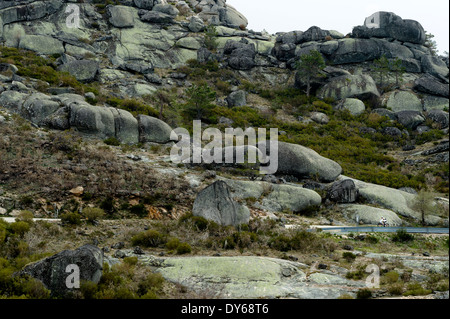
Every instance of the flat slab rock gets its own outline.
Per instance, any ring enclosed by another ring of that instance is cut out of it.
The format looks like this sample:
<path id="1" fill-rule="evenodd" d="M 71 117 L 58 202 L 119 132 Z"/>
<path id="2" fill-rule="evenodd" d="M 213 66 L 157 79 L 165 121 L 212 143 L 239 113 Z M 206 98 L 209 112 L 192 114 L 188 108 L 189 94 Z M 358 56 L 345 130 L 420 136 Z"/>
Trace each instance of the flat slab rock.
<path id="1" fill-rule="evenodd" d="M 180 284 L 198 292 L 203 291 L 211 293 L 216 297 L 229 298 L 285 298 L 316 299 L 335 299 L 344 294 L 354 295 L 358 289 L 365 286 L 364 282 L 345 279 L 342 275 L 335 274 L 325 271 L 314 270 L 308 275 L 309 267 L 301 263 L 273 258 L 248 256 L 230 257 L 211 257 L 207 256 L 162 258 L 151 256 L 139 256 L 140 260 L 145 264 L 156 267 L 156 271 L 160 273 L 166 280 Z"/>

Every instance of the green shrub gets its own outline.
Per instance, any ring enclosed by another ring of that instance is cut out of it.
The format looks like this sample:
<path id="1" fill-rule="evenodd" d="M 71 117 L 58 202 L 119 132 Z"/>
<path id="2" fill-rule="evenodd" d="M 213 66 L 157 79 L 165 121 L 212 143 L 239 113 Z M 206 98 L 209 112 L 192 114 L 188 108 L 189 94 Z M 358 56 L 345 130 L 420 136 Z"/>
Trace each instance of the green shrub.
<path id="1" fill-rule="evenodd" d="M 379 242 L 378 238 L 372 235 L 367 235 L 369 236 L 366 236 L 364 240 L 369 243 L 373 244 L 377 244 Z"/>
<path id="2" fill-rule="evenodd" d="M 30 224 L 26 222 L 22 221 L 16 221 L 18 222 L 11 223 L 9 226 L 9 228 L 13 234 L 15 234 L 21 237 L 23 237 L 30 229 Z"/>
<path id="3" fill-rule="evenodd" d="M 402 243 L 412 241 L 414 240 L 414 236 L 411 234 L 407 233 L 405 229 L 400 229 L 393 235 L 392 240 L 394 242 L 398 242 Z"/>
<path id="4" fill-rule="evenodd" d="M 418 296 L 427 295 L 432 293 L 432 291 L 427 289 L 423 288 L 421 284 L 416 282 L 413 282 L 408 284 L 407 289 L 405 293 L 403 293 L 403 296 Z"/>
<path id="5" fill-rule="evenodd" d="M 33 225 L 34 221 L 33 220 L 34 216 L 32 212 L 25 210 L 23 212 L 22 210 L 16 218 L 16 221 L 22 221 L 27 223 L 31 225 Z"/>
<path id="6" fill-rule="evenodd" d="M 393 284 L 388 287 L 388 291 L 391 295 L 398 296 L 402 295 L 404 290 L 404 284 L 401 282 Z"/>
<path id="7" fill-rule="evenodd" d="M 394 271 L 390 271 L 383 275 L 382 280 L 381 278 L 382 283 L 389 284 L 393 284 L 398 282 L 400 276 L 399 276 L 398 272 Z"/>
<path id="8" fill-rule="evenodd" d="M 352 262 L 356 259 L 356 255 L 350 252 L 344 252 L 343 254 L 343 258 L 348 262 Z"/>
<path id="9" fill-rule="evenodd" d="M 123 262 L 131 266 L 133 266 L 137 264 L 138 262 L 138 258 L 135 256 L 131 256 L 129 257 L 125 257 L 123 260 Z"/>
<path id="10" fill-rule="evenodd" d="M 104 140 L 105 145 L 106 144 L 112 146 L 120 146 L 121 144 L 119 140 L 117 138 L 113 137 L 110 137 Z"/>
<path id="11" fill-rule="evenodd" d="M 177 238 L 171 238 L 166 244 L 166 248 L 170 250 L 176 250 L 177 248 L 180 244 L 181 243 L 179 239 Z"/>
<path id="12" fill-rule="evenodd" d="M 335 245 L 333 241 L 323 238 L 316 234 L 309 232 L 305 230 L 301 230 L 288 234 L 281 234 L 273 238 L 269 242 L 269 246 L 274 249 L 284 252 L 286 252 L 290 250 L 294 250 L 306 252 L 319 251 L 325 251 L 329 252 L 335 250 Z"/>
<path id="13" fill-rule="evenodd" d="M 61 214 L 60 218 L 62 223 L 64 224 L 73 225 L 80 225 L 81 223 L 81 215 L 76 212 L 68 212 Z"/>
<path id="14" fill-rule="evenodd" d="M 88 207 L 83 210 L 83 214 L 89 222 L 93 223 L 97 221 L 99 219 L 103 218 L 105 214 L 104 210 L 100 208 L 92 208 Z"/>
<path id="15" fill-rule="evenodd" d="M 156 292 L 160 290 L 162 288 L 163 284 L 165 281 L 161 274 L 157 273 L 151 273 L 146 276 L 144 280 L 141 281 L 138 285 L 138 290 L 137 292 L 142 298 L 147 299 L 156 299 L 158 298 L 156 294 Z"/>
<path id="16" fill-rule="evenodd" d="M 143 232 L 136 235 L 132 237 L 131 242 L 133 246 L 152 247 L 157 247 L 165 243 L 166 241 L 165 237 L 157 231 L 155 230 L 149 230 L 144 232 Z"/>
<path id="17" fill-rule="evenodd" d="M 176 251 L 177 249 L 177 254 L 179 254 L 179 255 L 191 253 L 192 250 L 190 245 L 187 243 L 181 243 L 177 246 Z"/>

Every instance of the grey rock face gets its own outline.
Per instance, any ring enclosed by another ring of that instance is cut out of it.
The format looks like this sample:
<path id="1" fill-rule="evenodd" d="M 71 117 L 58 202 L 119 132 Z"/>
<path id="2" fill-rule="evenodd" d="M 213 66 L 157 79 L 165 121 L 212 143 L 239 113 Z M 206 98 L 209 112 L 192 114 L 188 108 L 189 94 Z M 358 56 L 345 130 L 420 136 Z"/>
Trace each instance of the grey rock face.
<path id="1" fill-rule="evenodd" d="M 75 265 L 79 267 L 80 280 L 86 280 L 98 283 L 102 275 L 103 259 L 103 254 L 102 250 L 95 246 L 91 245 L 86 245 L 74 250 L 66 250 L 52 256 L 26 266 L 18 275 L 29 275 L 41 281 L 51 291 L 53 295 L 62 296 L 70 293 L 71 289 L 67 288 L 66 279 L 73 271 L 66 272 L 69 265 Z"/>
<path id="2" fill-rule="evenodd" d="M 343 39 L 338 41 L 338 48 L 334 52 L 331 58 L 334 64 L 338 64 L 359 63 L 376 59 L 381 56 L 382 52 L 379 42 L 369 39 L 355 39 L 349 38 L 347 39 Z"/>
<path id="3" fill-rule="evenodd" d="M 421 59 L 423 70 L 425 72 L 441 80 L 442 81 L 446 81 L 448 84 L 449 69 L 445 62 L 440 59 L 440 58 L 428 55 L 424 55 Z"/>
<path id="4" fill-rule="evenodd" d="M 153 0 L 133 0 L 134 4 L 137 8 L 148 10 L 152 10 L 155 1 Z"/>
<path id="5" fill-rule="evenodd" d="M 115 6 L 108 6 L 107 9 L 107 13 L 109 17 L 109 22 L 115 27 L 120 28 L 133 27 L 134 25 L 134 17 L 130 7 L 129 7 L 117 5 Z"/>
<path id="6" fill-rule="evenodd" d="M 449 84 L 446 84 L 439 81 L 439 80 L 434 77 L 430 75 L 425 75 L 415 81 L 415 85 L 414 88 L 419 91 L 422 92 L 447 98 L 449 97 Z"/>
<path id="7" fill-rule="evenodd" d="M 93 60 L 77 60 L 63 65 L 59 69 L 60 71 L 67 72 L 74 76 L 78 81 L 87 82 L 92 82 L 95 78 L 97 74 L 99 69 L 99 63 Z"/>
<path id="8" fill-rule="evenodd" d="M 56 112 L 60 107 L 59 103 L 51 100 L 49 96 L 41 93 L 35 93 L 28 97 L 25 101 L 20 112 L 22 116 L 34 123 L 40 125 L 46 117 Z"/>
<path id="9" fill-rule="evenodd" d="M 75 128 L 80 132 L 95 136 L 98 138 L 103 139 L 111 137 L 115 137 L 115 123 L 113 114 L 110 109 L 105 107 L 93 106 L 84 102 L 75 102 L 70 104 L 70 116 L 69 120 L 70 126 Z"/>
<path id="10" fill-rule="evenodd" d="M 438 110 L 432 110 L 428 112 L 427 111 L 426 117 L 434 122 L 438 124 L 440 129 L 444 129 L 449 127 L 449 113 L 444 111 Z"/>
<path id="11" fill-rule="evenodd" d="M 152 11 L 146 11 L 148 12 L 143 12 L 143 14 L 139 15 L 141 21 L 150 23 L 161 24 L 169 24 L 173 23 L 174 16 L 169 15 L 162 12 Z"/>
<path id="12" fill-rule="evenodd" d="M 48 116 L 43 120 L 42 125 L 46 126 L 53 129 L 62 130 L 66 130 L 70 128 L 69 117 L 69 108 L 67 107 L 64 107 L 60 108 L 54 113 Z"/>
<path id="13" fill-rule="evenodd" d="M 227 102 L 229 107 L 241 106 L 245 106 L 247 104 L 246 97 L 246 92 L 242 90 L 238 90 L 238 91 L 233 92 L 226 98 L 226 102 Z"/>
<path id="14" fill-rule="evenodd" d="M 398 138 L 402 136 L 402 134 L 401 130 L 396 127 L 386 127 L 382 129 L 381 133 L 384 135 L 390 136 L 394 138 Z"/>
<path id="15" fill-rule="evenodd" d="M 248 70 L 254 67 L 255 63 L 254 58 L 255 60 L 256 52 L 255 44 L 250 43 L 246 40 L 242 39 L 240 42 L 236 41 L 230 40 L 226 42 L 224 49 L 224 54 L 229 55 L 228 63 L 233 69 L 240 70 Z"/>
<path id="16" fill-rule="evenodd" d="M 19 113 L 24 102 L 28 95 L 24 93 L 23 93 L 10 90 L 9 91 L 5 91 L 0 94 L 0 105 L 9 109 L 14 112 Z"/>
<path id="17" fill-rule="evenodd" d="M 223 8 L 219 9 L 219 18 L 222 23 L 228 27 L 237 28 L 243 27 L 243 28 L 247 27 L 248 23 L 248 20 L 239 12 L 233 7 L 229 5 L 227 5 Z"/>
<path id="18" fill-rule="evenodd" d="M 330 120 L 328 116 L 324 113 L 320 112 L 312 112 L 311 115 L 311 119 L 315 122 L 319 124 L 328 124 Z"/>
<path id="19" fill-rule="evenodd" d="M 243 224 L 249 223 L 250 213 L 248 208 L 234 201 L 231 196 L 230 189 L 226 183 L 222 181 L 217 181 L 203 190 L 198 194 L 194 203 L 193 210 L 194 216 L 200 216 L 224 226 L 229 225 L 237 226 Z"/>
<path id="20" fill-rule="evenodd" d="M 303 42 L 320 41 L 324 40 L 327 36 L 330 36 L 330 32 L 327 31 L 320 28 L 316 26 L 312 26 L 306 31 L 302 34 L 301 43 Z"/>
<path id="21" fill-rule="evenodd" d="M 344 180 L 342 181 L 338 181 L 334 183 L 328 191 L 327 198 L 334 202 L 343 203 L 352 203 L 356 201 L 358 196 L 358 191 L 354 182 L 350 180 Z"/>
<path id="22" fill-rule="evenodd" d="M 425 119 L 421 112 L 415 111 L 399 111 L 401 112 L 396 112 L 398 122 L 400 123 L 407 128 L 414 130 L 415 129 L 420 125 L 425 122 Z"/>
<path id="23" fill-rule="evenodd" d="M 240 201 L 252 198 L 259 200 L 250 206 L 272 213 L 280 212 L 284 210 L 288 210 L 294 212 L 300 212 L 307 209 L 310 209 L 321 204 L 322 200 L 321 196 L 313 190 L 291 185 L 281 184 L 275 184 L 267 182 L 235 180 L 229 179 L 223 179 L 230 188 L 233 199 Z M 276 176 L 271 176 L 272 178 L 277 180 Z"/>
<path id="24" fill-rule="evenodd" d="M 348 98 L 358 98 L 362 99 L 375 97 L 377 98 L 380 96 L 376 85 L 373 79 L 368 75 L 348 75 L 334 78 L 328 83 L 317 93 L 320 98 L 325 98 L 329 97 L 338 100 Z"/>
<path id="25" fill-rule="evenodd" d="M 135 144 L 139 143 L 139 135 L 138 122 L 136 118 L 130 113 L 124 110 L 114 108 L 110 108 L 111 112 L 113 113 L 115 126 L 115 137 L 121 142 L 127 144 Z"/>
<path id="26" fill-rule="evenodd" d="M 154 4 L 153 11 L 155 12 L 159 12 L 175 17 L 179 14 L 179 10 L 173 6 L 169 4 L 156 4 L 155 6 Z"/>
<path id="27" fill-rule="evenodd" d="M 192 16 L 194 17 L 191 17 L 188 27 L 190 31 L 195 32 L 202 32 L 205 27 L 205 25 L 202 19 L 197 16 Z"/>
<path id="28" fill-rule="evenodd" d="M 167 143 L 170 141 L 170 137 L 172 129 L 168 124 L 156 118 L 144 115 L 139 115 L 137 118 L 138 122 L 139 134 L 141 143 L 151 142 L 158 143 Z"/>

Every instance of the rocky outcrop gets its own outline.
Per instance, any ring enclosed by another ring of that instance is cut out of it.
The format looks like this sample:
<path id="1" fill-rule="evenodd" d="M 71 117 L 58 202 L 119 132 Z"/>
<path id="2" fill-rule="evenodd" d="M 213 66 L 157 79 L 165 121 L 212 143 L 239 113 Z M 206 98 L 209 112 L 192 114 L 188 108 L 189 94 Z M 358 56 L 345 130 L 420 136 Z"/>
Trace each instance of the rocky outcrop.
<path id="1" fill-rule="evenodd" d="M 247 207 L 240 204 L 232 199 L 229 186 L 223 181 L 218 181 L 199 192 L 194 202 L 192 213 L 196 216 L 199 216 L 215 222 L 221 225 L 227 226 L 229 225 L 238 226 L 242 224 L 247 224 L 249 221 L 250 213 Z"/>
<path id="2" fill-rule="evenodd" d="M 351 179 L 355 184 L 360 196 L 361 197 L 371 204 L 376 204 L 386 209 L 388 209 L 404 217 L 411 218 L 421 222 L 421 214 L 411 208 L 414 202 L 416 195 L 384 186 L 364 182 L 354 179 L 349 178 L 341 175 L 338 180 L 344 180 Z M 428 226 L 435 226 L 442 222 L 440 217 L 432 215 L 426 215 L 425 220 Z"/>
<path id="3" fill-rule="evenodd" d="M 397 15 L 391 12 L 386 12 L 380 11 L 365 19 L 364 26 L 355 27 L 353 30 L 353 36 L 359 38 L 370 38 L 374 37 L 381 38 L 391 38 L 403 42 L 407 42 L 422 45 L 426 42 L 426 36 L 425 31 L 421 25 L 421 24 L 416 21 L 410 20 L 404 20 Z"/>
<path id="4" fill-rule="evenodd" d="M 86 245 L 74 250 L 65 250 L 55 255 L 25 266 L 17 275 L 28 275 L 39 280 L 56 296 L 65 296 L 72 292 L 74 288 L 68 288 L 66 281 L 69 276 L 74 272 L 73 268 L 67 268 L 74 264 L 79 270 L 79 281 L 90 281 L 95 283 L 99 282 L 102 275 L 103 263 L 103 251 L 97 247 L 92 245 Z"/>
<path id="5" fill-rule="evenodd" d="M 267 212 L 274 213 L 284 211 L 288 211 L 296 213 L 300 213 L 319 206 L 322 200 L 321 196 L 314 191 L 294 185 L 276 184 L 259 181 L 248 181 L 227 179 L 223 179 L 230 188 L 232 197 L 238 201 L 246 201 L 250 207 L 261 209 Z"/>
<path id="6" fill-rule="evenodd" d="M 139 133 L 139 141 L 142 143 L 151 142 L 164 144 L 169 142 L 172 129 L 168 124 L 156 118 L 150 116 L 142 115 L 138 115 L 137 119 L 138 123 Z"/>
<path id="7" fill-rule="evenodd" d="M 383 216 L 387 221 L 390 227 L 396 227 L 404 225 L 404 222 L 400 219 L 396 213 L 391 210 L 378 208 L 370 206 L 365 205 L 349 204 L 341 205 L 342 210 L 348 217 L 354 221 L 358 220 L 360 224 L 373 225 L 377 225 Z"/>
<path id="8" fill-rule="evenodd" d="M 316 177 L 324 181 L 333 181 L 341 174 L 342 170 L 341 166 L 337 163 L 320 155 L 313 150 L 300 145 L 282 142 L 278 142 L 278 167 L 276 175 L 292 175 L 301 178 Z M 265 142 L 258 143 L 258 149 L 265 149 Z M 270 147 L 267 147 L 267 148 L 270 153 Z"/>

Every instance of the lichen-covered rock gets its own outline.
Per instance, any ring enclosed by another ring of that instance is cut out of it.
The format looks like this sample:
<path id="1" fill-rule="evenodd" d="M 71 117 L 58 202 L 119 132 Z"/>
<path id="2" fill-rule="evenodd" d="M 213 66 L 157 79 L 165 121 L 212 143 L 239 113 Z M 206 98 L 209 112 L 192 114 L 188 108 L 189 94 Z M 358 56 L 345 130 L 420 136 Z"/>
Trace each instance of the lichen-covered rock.
<path id="1" fill-rule="evenodd" d="M 390 109 L 394 112 L 405 111 L 419 111 L 419 112 L 423 111 L 422 101 L 413 93 L 408 91 L 394 91 L 389 97 L 385 106 Z"/>
<path id="2" fill-rule="evenodd" d="M 19 44 L 19 48 L 30 50 L 35 52 L 39 54 L 53 55 L 54 54 L 61 54 L 65 52 L 62 42 L 56 39 L 49 36 L 35 35 L 26 35 L 22 37 L 21 36 Z"/>

